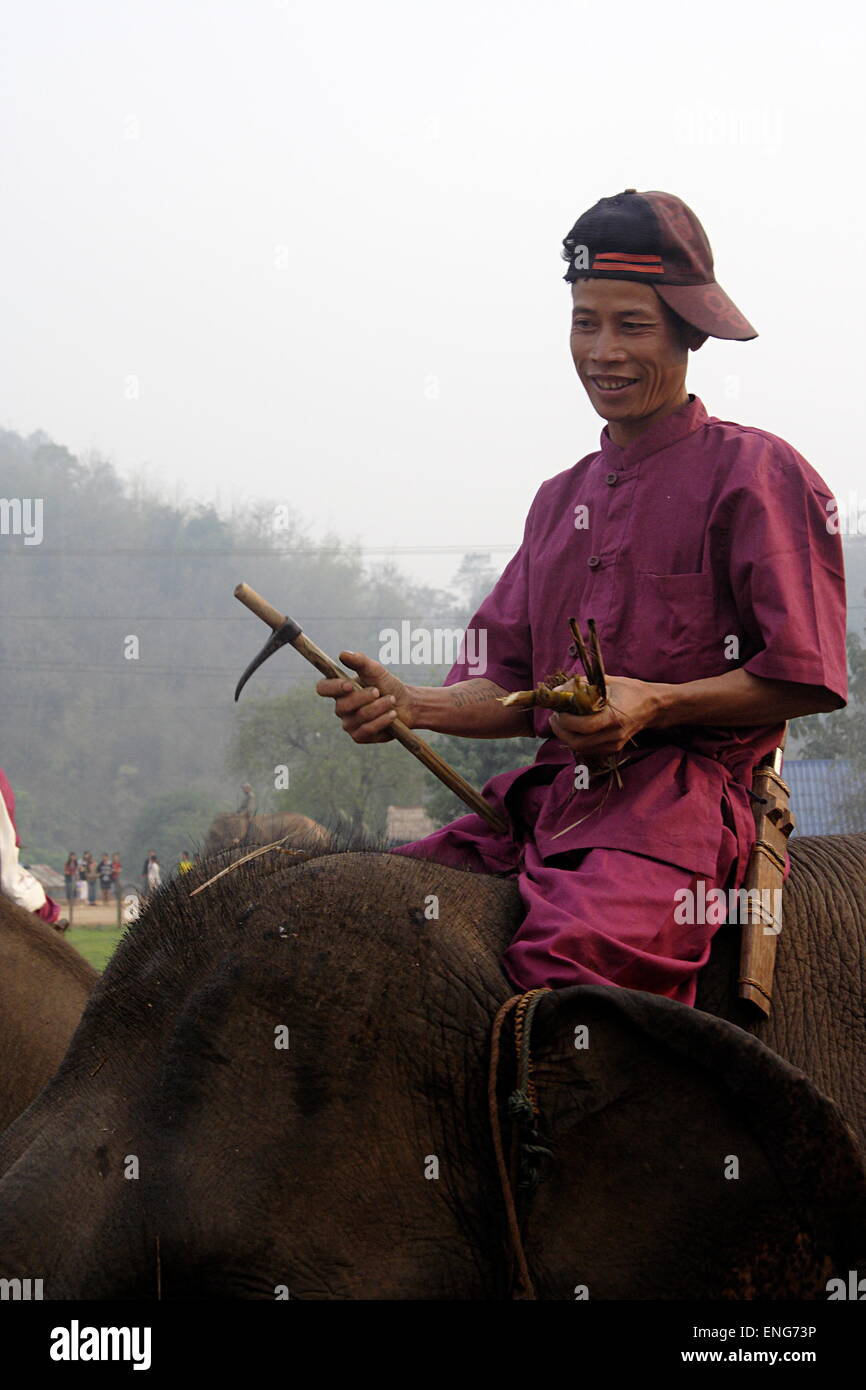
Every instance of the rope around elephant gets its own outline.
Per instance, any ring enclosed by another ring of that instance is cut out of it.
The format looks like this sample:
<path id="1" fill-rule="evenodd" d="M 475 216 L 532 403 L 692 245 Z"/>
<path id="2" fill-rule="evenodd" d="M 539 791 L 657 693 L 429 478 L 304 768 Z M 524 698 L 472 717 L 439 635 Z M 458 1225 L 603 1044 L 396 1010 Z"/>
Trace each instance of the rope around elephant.
<path id="1" fill-rule="evenodd" d="M 488 1101 L 493 1144 L 505 1211 L 510 1250 L 509 1282 L 514 1299 L 533 1300 L 537 1297 L 526 1259 L 517 1208 L 516 1191 L 532 1192 L 540 1180 L 539 1159 L 552 1156 L 551 1150 L 538 1143 L 537 1119 L 540 1113 L 532 1073 L 531 1050 L 531 1033 L 533 1016 L 542 996 L 551 991 L 547 986 L 510 997 L 498 1010 L 491 1029 L 491 1049 L 488 1079 Z M 497 1093 L 502 1029 L 512 1009 L 514 1013 L 514 1035 L 516 1086 L 509 1096 L 507 1106 L 512 1125 L 510 1165 L 506 1165 Z M 517 1288 L 514 1279 L 514 1264 L 518 1272 Z M 520 1130 L 526 1131 L 526 1137 L 521 1141 Z"/>

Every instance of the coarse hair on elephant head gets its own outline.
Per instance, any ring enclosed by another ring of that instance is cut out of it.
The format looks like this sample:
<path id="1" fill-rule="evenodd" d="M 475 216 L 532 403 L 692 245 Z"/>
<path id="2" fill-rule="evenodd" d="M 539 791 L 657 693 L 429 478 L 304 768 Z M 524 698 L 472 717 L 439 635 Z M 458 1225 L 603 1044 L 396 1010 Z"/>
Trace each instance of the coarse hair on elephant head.
<path id="1" fill-rule="evenodd" d="M 221 855 L 161 888 L 124 938 L 95 992 L 65 1062 L 33 1107 L 0 1139 L 0 1277 L 20 1277 L 39 1269 L 47 1298 L 486 1299 L 507 1296 L 503 1206 L 487 1112 L 487 1070 L 492 1016 L 513 991 L 499 962 L 523 915 L 514 882 L 372 850 L 324 852 L 287 867 L 268 852 L 192 894 L 224 866 Z M 864 1174 L 855 1143 L 828 1099 L 742 1029 L 668 1001 L 612 988 L 564 990 L 541 999 L 530 1036 L 544 1134 L 554 1155 L 527 1212 L 527 1250 L 540 1297 L 642 1297 L 820 1297 L 821 1283 L 862 1244 Z M 575 1048 L 575 1027 L 589 1027 L 589 1047 Z M 822 1161 L 833 1182 L 820 1191 L 815 1177 Z"/>

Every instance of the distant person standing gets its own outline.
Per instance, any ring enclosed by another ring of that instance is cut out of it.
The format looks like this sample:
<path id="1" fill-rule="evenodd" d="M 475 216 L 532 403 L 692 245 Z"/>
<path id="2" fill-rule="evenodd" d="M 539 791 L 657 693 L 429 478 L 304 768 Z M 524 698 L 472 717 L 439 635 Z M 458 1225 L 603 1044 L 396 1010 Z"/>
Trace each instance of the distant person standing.
<path id="1" fill-rule="evenodd" d="M 82 902 L 86 902 L 88 893 L 87 880 L 87 861 L 90 853 L 85 851 L 79 863 L 77 891 L 78 900 Z"/>
<path id="2" fill-rule="evenodd" d="M 88 901 L 89 905 L 96 905 L 97 899 L 97 885 L 99 877 L 99 872 L 95 857 L 88 853 L 86 866 L 87 870 L 87 881 Z"/>
<path id="3" fill-rule="evenodd" d="M 187 874 L 193 867 L 193 863 L 189 856 L 188 850 L 184 850 L 178 864 L 178 872 L 181 874 Z"/>
<path id="4" fill-rule="evenodd" d="M 246 823 L 242 837 L 243 841 L 249 838 L 256 807 L 256 798 L 255 793 L 251 785 L 247 783 L 242 786 L 243 797 L 236 814 L 243 817 Z"/>
<path id="5" fill-rule="evenodd" d="M 149 894 L 154 892 L 161 886 L 161 874 L 158 859 L 155 853 L 150 856 L 150 860 L 147 872 L 147 886 Z"/>
<path id="6" fill-rule="evenodd" d="M 111 873 L 115 896 L 119 898 L 121 894 L 121 886 L 122 862 L 119 854 L 115 851 L 112 856 L 111 865 Z"/>
<path id="7" fill-rule="evenodd" d="M 60 931 L 68 929 L 68 921 L 60 918 L 60 907 L 45 892 L 42 886 L 29 871 L 20 865 L 18 852 L 20 841 L 14 821 L 15 799 L 12 788 L 4 772 L 0 768 L 0 889 L 3 895 L 18 906 L 33 913 Z"/>
<path id="8" fill-rule="evenodd" d="M 107 854 L 103 854 L 98 865 L 98 872 L 103 904 L 108 905 L 112 886 L 112 872 L 111 863 Z"/>
<path id="9" fill-rule="evenodd" d="M 77 857 L 73 852 L 69 852 L 67 859 L 64 866 L 64 878 L 67 903 L 71 905 L 75 898 L 76 888 L 76 884 L 78 876 L 78 861 Z"/>
<path id="10" fill-rule="evenodd" d="M 143 892 L 146 896 L 148 890 L 149 872 L 151 861 L 157 858 L 154 851 L 150 851 L 144 862 L 142 870 L 142 882 Z"/>

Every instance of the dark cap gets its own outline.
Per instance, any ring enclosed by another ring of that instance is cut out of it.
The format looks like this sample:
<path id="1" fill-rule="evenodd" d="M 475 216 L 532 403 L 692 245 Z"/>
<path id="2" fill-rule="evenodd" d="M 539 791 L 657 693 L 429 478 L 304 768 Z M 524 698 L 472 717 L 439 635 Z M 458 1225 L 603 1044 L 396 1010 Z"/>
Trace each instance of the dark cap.
<path id="1" fill-rule="evenodd" d="M 564 241 L 562 255 L 570 264 L 564 279 L 570 283 L 583 277 L 631 280 L 652 285 L 664 302 L 680 317 L 705 334 L 723 339 L 750 340 L 758 334 L 715 280 L 712 253 L 706 233 L 694 213 L 682 200 L 666 192 L 629 190 L 601 200 L 581 216 Z"/>

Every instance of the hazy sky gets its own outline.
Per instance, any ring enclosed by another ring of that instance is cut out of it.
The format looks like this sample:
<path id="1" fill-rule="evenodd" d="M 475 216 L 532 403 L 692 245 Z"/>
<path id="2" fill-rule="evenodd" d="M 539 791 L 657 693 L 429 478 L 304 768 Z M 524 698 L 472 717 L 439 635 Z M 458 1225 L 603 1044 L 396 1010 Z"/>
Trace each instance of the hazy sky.
<path id="1" fill-rule="evenodd" d="M 863 32 L 852 4 L 684 3 L 593 5 L 465 0 L 296 3 L 292 0 L 137 0 L 7 3 L 2 16 L 1 424 L 25 433 L 41 428 L 78 453 L 98 448 L 124 472 L 144 467 L 174 495 L 231 502 L 260 497 L 294 504 L 318 538 L 330 527 L 371 547 L 414 548 L 399 559 L 417 577 L 445 582 L 465 549 L 514 548 L 536 486 L 595 447 L 602 423 L 582 396 L 568 354 L 569 297 L 560 239 L 586 206 L 625 187 L 674 191 L 697 211 L 713 243 L 718 279 L 762 335 L 751 344 L 709 341 L 695 358 L 689 383 L 713 413 L 786 436 L 840 494 L 863 483 Z"/>

